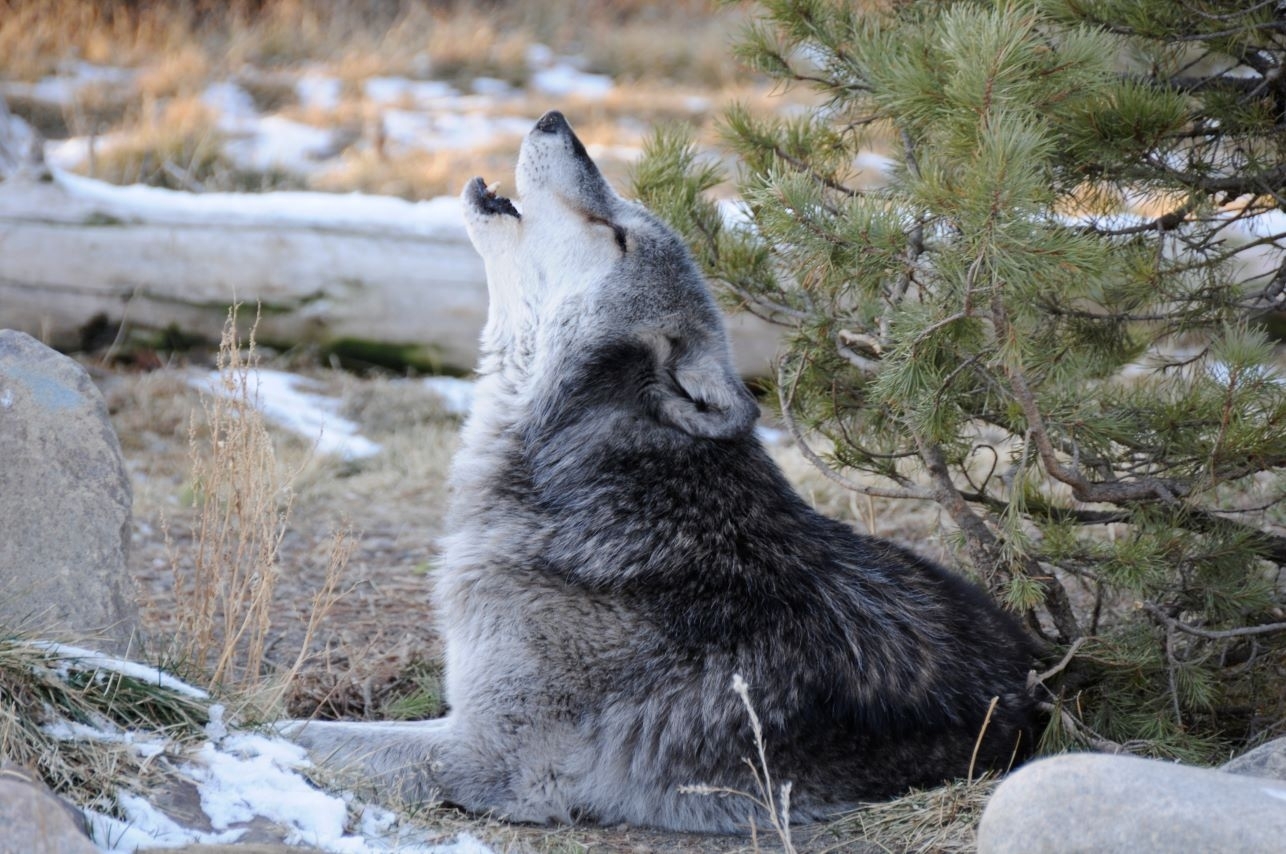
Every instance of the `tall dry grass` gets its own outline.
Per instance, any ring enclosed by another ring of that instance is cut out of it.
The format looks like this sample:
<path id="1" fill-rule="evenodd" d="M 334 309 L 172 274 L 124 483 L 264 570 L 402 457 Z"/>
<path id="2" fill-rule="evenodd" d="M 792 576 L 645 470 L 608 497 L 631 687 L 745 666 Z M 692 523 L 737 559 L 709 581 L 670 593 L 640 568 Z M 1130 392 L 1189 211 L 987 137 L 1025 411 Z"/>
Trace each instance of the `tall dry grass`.
<path id="1" fill-rule="evenodd" d="M 217 360 L 217 387 L 201 395 L 206 431 L 198 431 L 194 414 L 189 433 L 191 475 L 197 511 L 192 552 L 185 561 L 172 551 L 171 560 L 178 619 L 174 655 L 190 669 L 204 674 L 210 686 L 244 693 L 261 693 L 269 682 L 276 684 L 278 697 L 300 668 L 317 627 L 338 599 L 341 579 L 353 547 L 351 534 L 341 531 L 333 537 L 322 582 L 315 594 L 301 648 L 285 672 L 269 674 L 265 667 L 274 610 L 274 593 L 281 571 L 277 556 L 288 529 L 294 498 L 293 483 L 300 471 L 282 471 L 257 401 L 257 370 L 259 359 L 254 338 L 257 316 L 243 348 L 237 325 L 238 306 L 232 306 L 223 330 Z"/>

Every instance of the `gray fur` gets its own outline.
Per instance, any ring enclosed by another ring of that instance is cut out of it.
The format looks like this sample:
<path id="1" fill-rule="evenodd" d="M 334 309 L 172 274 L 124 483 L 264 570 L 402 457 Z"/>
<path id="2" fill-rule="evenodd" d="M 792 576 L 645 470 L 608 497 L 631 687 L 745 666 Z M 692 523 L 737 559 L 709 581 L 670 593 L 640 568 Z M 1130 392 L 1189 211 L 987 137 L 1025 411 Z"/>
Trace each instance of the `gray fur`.
<path id="1" fill-rule="evenodd" d="M 734 673 L 745 678 L 763 725 L 773 777 L 793 783 L 792 816 L 803 821 L 966 773 L 992 697 L 1000 699 L 978 749 L 977 768 L 1006 767 L 1030 741 L 1029 655 L 1021 629 L 974 587 L 916 555 L 815 514 L 790 488 L 752 432 L 758 409 L 733 371 L 721 317 L 678 236 L 640 206 L 619 197 L 605 182 L 560 113 L 543 116 L 524 143 L 517 170 L 518 208 L 473 180 L 463 193 L 470 237 L 486 261 L 491 300 L 477 395 L 453 469 L 453 506 L 433 594 L 446 647 L 447 718 L 415 724 L 298 724 L 293 736 L 330 762 L 356 762 L 392 793 L 413 801 L 434 798 L 519 821 L 629 823 L 681 830 L 743 832 L 752 808 L 743 798 L 682 794 L 680 786 L 699 784 L 754 790 L 744 758 L 754 751 L 747 714 L 731 688 Z"/>

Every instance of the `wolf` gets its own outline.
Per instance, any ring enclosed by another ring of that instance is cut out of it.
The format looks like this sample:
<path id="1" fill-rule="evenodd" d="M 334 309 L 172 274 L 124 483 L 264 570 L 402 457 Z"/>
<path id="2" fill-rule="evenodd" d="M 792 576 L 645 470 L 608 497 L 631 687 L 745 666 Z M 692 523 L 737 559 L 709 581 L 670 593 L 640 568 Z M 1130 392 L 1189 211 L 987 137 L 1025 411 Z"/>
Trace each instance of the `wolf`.
<path id="1" fill-rule="evenodd" d="M 462 191 L 468 236 L 485 262 L 490 304 L 481 344 L 476 397 L 452 468 L 448 531 L 433 584 L 437 618 L 445 644 L 446 718 L 412 723 L 304 723 L 291 734 L 325 763 L 357 765 L 385 795 L 407 801 L 438 800 L 517 821 L 623 823 L 675 830 L 736 833 L 768 818 L 745 798 L 693 795 L 689 785 L 755 792 L 754 775 L 744 758 L 756 752 L 751 720 L 732 684 L 739 677 L 758 712 L 767 767 L 775 780 L 791 782 L 790 816 L 801 823 L 981 769 L 1006 767 L 1030 748 L 1033 705 L 1025 684 L 1032 657 L 1022 628 L 975 586 L 909 551 L 817 514 L 788 484 L 755 435 L 758 407 L 733 368 L 726 331 L 710 292 L 680 238 L 654 215 L 611 189 L 562 114 L 549 111 L 522 142 L 516 172 L 517 204 L 474 178 Z"/>

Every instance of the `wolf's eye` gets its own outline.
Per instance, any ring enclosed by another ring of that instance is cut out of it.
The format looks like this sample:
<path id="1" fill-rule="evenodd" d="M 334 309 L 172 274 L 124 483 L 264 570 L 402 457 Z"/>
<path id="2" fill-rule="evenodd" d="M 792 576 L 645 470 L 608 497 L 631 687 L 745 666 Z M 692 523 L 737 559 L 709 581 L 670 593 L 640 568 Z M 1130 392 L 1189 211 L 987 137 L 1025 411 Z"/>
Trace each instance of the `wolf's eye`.
<path id="1" fill-rule="evenodd" d="M 624 255 L 627 251 L 627 231 L 623 226 L 599 217 L 591 216 L 587 218 L 590 223 L 605 226 L 611 229 L 618 247 Z"/>

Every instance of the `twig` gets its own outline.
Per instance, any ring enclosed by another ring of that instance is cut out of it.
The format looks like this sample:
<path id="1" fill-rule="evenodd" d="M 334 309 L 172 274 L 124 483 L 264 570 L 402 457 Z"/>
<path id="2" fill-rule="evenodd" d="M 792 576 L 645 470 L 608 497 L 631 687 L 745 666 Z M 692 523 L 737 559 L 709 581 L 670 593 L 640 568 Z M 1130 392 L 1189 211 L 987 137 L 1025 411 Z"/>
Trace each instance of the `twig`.
<path id="1" fill-rule="evenodd" d="M 1087 637 L 1080 637 L 1075 640 L 1068 649 L 1066 653 L 1058 663 L 1049 669 L 1034 677 L 1030 684 L 1034 685 L 1039 684 L 1043 685 L 1046 681 L 1064 670 L 1069 664 L 1082 645 L 1087 641 Z"/>
<path id="2" fill-rule="evenodd" d="M 795 386 L 793 382 L 788 395 L 779 370 L 778 395 L 782 418 L 789 432 L 802 453 L 825 477 L 843 487 L 857 493 L 875 497 L 899 499 L 933 500 L 933 496 L 926 491 L 903 488 L 902 489 L 864 485 L 848 478 L 836 471 L 810 447 L 790 412 Z"/>
<path id="3" fill-rule="evenodd" d="M 971 785 L 974 781 L 974 774 L 975 766 L 980 747 L 989 725 L 990 721 L 999 701 L 999 696 L 995 696 L 991 700 L 973 748 L 967 774 L 967 780 Z"/>
<path id="4" fill-rule="evenodd" d="M 1133 754 L 1133 751 L 1124 745 L 1105 738 L 1078 721 L 1073 715 L 1060 705 L 1048 702 L 1040 702 L 1036 705 L 1040 710 L 1053 714 L 1058 714 L 1062 725 L 1077 739 L 1086 744 L 1096 751 L 1111 754 Z"/>

